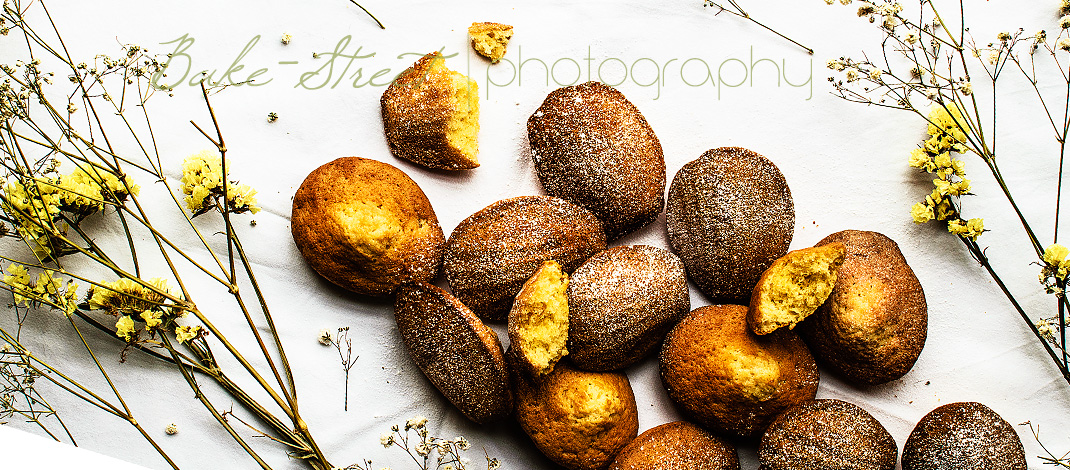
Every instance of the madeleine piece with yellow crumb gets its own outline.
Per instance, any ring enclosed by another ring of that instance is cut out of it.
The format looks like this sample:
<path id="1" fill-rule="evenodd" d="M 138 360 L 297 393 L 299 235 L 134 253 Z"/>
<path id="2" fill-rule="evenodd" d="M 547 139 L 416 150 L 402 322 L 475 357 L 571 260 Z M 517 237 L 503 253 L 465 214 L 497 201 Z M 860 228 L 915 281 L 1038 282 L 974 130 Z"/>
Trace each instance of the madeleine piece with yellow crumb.
<path id="1" fill-rule="evenodd" d="M 601 470 L 611 463 L 620 450 L 638 435 L 637 405 L 627 376 L 616 372 L 587 372 L 574 369 L 562 361 L 546 377 L 532 378 L 517 374 L 517 420 L 541 452 L 556 463 L 571 470 Z M 507 354 L 511 362 L 516 360 L 515 350 Z"/>
<path id="2" fill-rule="evenodd" d="M 911 369 L 922 351 L 927 335 L 927 304 L 922 286 L 894 241 L 878 232 L 847 230 L 829 235 L 816 245 L 820 247 L 841 242 L 846 248 L 845 259 L 839 271 L 836 286 L 827 300 L 812 316 L 800 324 L 800 333 L 819 361 L 855 385 L 867 386 L 885 383 L 902 377 Z"/>
<path id="3" fill-rule="evenodd" d="M 398 75 L 381 97 L 381 109 L 387 143 L 395 156 L 429 168 L 449 170 L 471 169 L 479 166 L 477 137 L 479 129 L 479 104 L 477 83 L 461 73 L 449 70 L 442 55 L 436 52 L 423 56 L 415 64 Z"/>
<path id="4" fill-rule="evenodd" d="M 393 293 L 400 284 L 434 279 L 441 266 L 445 238 L 434 211 L 423 191 L 403 172 L 389 164 L 358 157 L 338 158 L 318 168 L 308 175 L 294 196 L 292 212 L 291 229 L 297 247 L 313 269 L 332 283 L 351 291 L 368 295 L 385 295 Z"/>
<path id="5" fill-rule="evenodd" d="M 532 276 L 526 281 L 515 299 L 508 317 L 508 333 L 512 348 L 517 352 L 520 365 L 526 373 L 536 376 L 542 376 L 552 371 L 556 363 L 569 352 L 566 346 L 569 330 L 569 309 L 567 293 L 569 278 L 557 261 L 549 260 L 544 262 Z"/>
<path id="6" fill-rule="evenodd" d="M 779 413 L 790 407 L 814 399 L 820 377 L 816 364 L 803 342 L 792 331 L 779 331 L 763 336 L 755 335 L 746 324 L 747 307 L 735 305 L 719 305 L 698 308 L 685 317 L 666 337 L 660 354 L 660 373 L 670 398 L 697 422 L 718 433 L 744 437 L 759 436 Z"/>
<path id="7" fill-rule="evenodd" d="M 513 34 L 513 26 L 489 22 L 483 22 L 481 23 L 473 23 L 468 30 L 469 35 L 473 49 L 479 54 L 489 59 L 493 63 L 497 63 L 503 58 L 506 53 L 506 47 Z"/>
<path id="8" fill-rule="evenodd" d="M 844 260 L 845 248 L 842 243 L 834 242 L 829 244 L 792 251 L 778 259 L 763 273 L 752 295 L 748 317 L 748 322 L 752 330 L 759 335 L 768 334 L 782 327 L 792 329 L 815 311 L 830 295 L 836 283 L 838 271 Z"/>

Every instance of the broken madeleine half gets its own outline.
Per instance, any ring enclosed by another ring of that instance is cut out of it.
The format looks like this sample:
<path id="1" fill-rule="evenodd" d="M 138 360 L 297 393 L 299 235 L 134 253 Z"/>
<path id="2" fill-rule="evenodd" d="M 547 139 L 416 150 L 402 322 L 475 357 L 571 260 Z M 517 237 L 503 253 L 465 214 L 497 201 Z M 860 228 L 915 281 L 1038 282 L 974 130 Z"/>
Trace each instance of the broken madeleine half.
<path id="1" fill-rule="evenodd" d="M 557 362 L 568 353 L 566 345 L 569 331 L 568 276 L 557 261 L 550 260 L 544 262 L 532 276 L 525 282 L 514 302 L 508 317 L 508 333 L 512 348 L 517 354 L 520 364 L 528 374 L 538 377 L 552 372 Z"/>
<path id="2" fill-rule="evenodd" d="M 753 332 L 759 335 L 764 335 L 786 326 L 790 329 L 810 315 L 825 302 L 835 286 L 838 271 L 844 260 L 845 254 L 845 246 L 839 242 L 792 251 L 778 259 L 764 272 L 753 292 L 748 313 L 748 322 Z"/>
<path id="3" fill-rule="evenodd" d="M 481 23 L 473 23 L 468 30 L 473 49 L 479 54 L 489 59 L 493 63 L 497 63 L 505 56 L 507 45 L 513 34 L 513 26 L 490 22 L 483 22 Z"/>
<path id="4" fill-rule="evenodd" d="M 381 97 L 382 118 L 387 141 L 392 153 L 396 156 L 432 169 L 457 170 L 479 167 L 477 137 L 479 130 L 479 104 L 477 83 L 461 73 L 449 70 L 445 65 L 445 58 L 436 51 L 420 59 L 411 67 L 398 75 Z"/>

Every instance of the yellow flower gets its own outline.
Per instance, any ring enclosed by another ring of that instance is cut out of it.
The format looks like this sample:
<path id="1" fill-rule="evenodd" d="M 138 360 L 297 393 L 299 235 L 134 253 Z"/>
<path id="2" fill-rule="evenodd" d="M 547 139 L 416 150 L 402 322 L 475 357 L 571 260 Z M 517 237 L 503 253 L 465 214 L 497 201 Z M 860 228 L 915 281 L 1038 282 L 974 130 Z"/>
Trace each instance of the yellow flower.
<path id="1" fill-rule="evenodd" d="M 213 151 L 203 151 L 186 158 L 183 164 L 182 191 L 186 195 L 185 202 L 190 211 L 196 214 L 202 213 L 212 208 L 216 202 L 215 198 L 224 196 L 223 185 L 222 162 L 220 157 Z M 256 191 L 247 185 L 240 185 L 233 181 L 227 181 L 226 186 L 226 201 L 227 210 L 235 213 L 250 212 L 255 213 L 259 211 L 255 197 Z"/>
<path id="2" fill-rule="evenodd" d="M 116 324 L 116 334 L 128 342 L 132 342 L 134 340 L 136 333 L 135 325 L 133 319 L 129 316 L 123 316 L 120 317 Z"/>
<path id="3" fill-rule="evenodd" d="M 955 175 L 961 177 L 965 176 L 965 163 L 961 160 L 952 160 L 952 168 Z"/>
<path id="4" fill-rule="evenodd" d="M 32 294 L 32 290 L 30 286 L 31 277 L 25 266 L 15 263 L 11 263 L 8 268 L 8 274 L 3 277 L 2 282 L 11 288 L 14 296 L 14 303 L 24 305 L 29 301 Z"/>
<path id="5" fill-rule="evenodd" d="M 968 129 L 968 124 L 961 111 L 955 103 L 949 103 L 945 106 L 938 103 L 933 106 L 928 116 L 930 123 L 928 129 L 928 133 L 932 136 L 940 136 L 945 135 L 951 138 L 954 143 L 964 143 L 968 141 L 963 130 L 964 126 Z"/>
<path id="6" fill-rule="evenodd" d="M 966 225 L 962 219 L 955 219 L 948 222 L 948 231 L 953 234 L 959 235 L 961 236 L 967 234 L 969 231 Z"/>
<path id="7" fill-rule="evenodd" d="M 914 168 L 921 169 L 926 169 L 928 172 L 928 167 L 932 162 L 932 160 L 928 153 L 922 148 L 916 148 L 910 152 L 909 165 Z"/>
<path id="8" fill-rule="evenodd" d="M 967 221 L 967 227 L 969 231 L 966 236 L 974 240 L 980 235 L 984 232 L 983 219 L 979 218 L 972 218 Z"/>
<path id="9" fill-rule="evenodd" d="M 165 296 L 152 290 L 133 280 L 124 278 L 111 282 L 101 282 L 99 286 L 95 286 L 90 290 L 89 306 L 90 310 L 104 310 L 114 314 L 129 315 L 137 315 L 146 310 L 157 309 L 165 304 L 167 300 Z M 158 290 L 169 295 L 172 291 L 167 281 L 162 278 L 155 278 L 147 282 Z"/>
<path id="10" fill-rule="evenodd" d="M 946 195 L 950 193 L 951 184 L 949 181 L 942 179 L 934 179 L 933 183 L 940 195 Z"/>
<path id="11" fill-rule="evenodd" d="M 202 332 L 201 326 L 178 326 L 175 330 L 176 338 L 179 342 L 186 343 L 200 336 Z"/>
<path id="12" fill-rule="evenodd" d="M 160 325 L 162 321 L 163 312 L 149 310 L 145 310 L 139 316 L 145 321 L 147 329 L 153 329 Z"/>
<path id="13" fill-rule="evenodd" d="M 1042 258 L 1045 263 L 1049 265 L 1056 266 L 1062 263 L 1070 253 L 1070 249 L 1060 244 L 1053 244 L 1046 248 Z"/>
<path id="14" fill-rule="evenodd" d="M 919 224 L 928 222 L 934 218 L 933 208 L 920 202 L 913 205 L 911 211 L 911 215 L 913 218 L 914 222 Z"/>
<path id="15" fill-rule="evenodd" d="M 951 157 L 949 153 L 945 152 L 940 154 L 935 157 L 934 162 L 938 168 L 948 168 L 952 167 L 952 161 Z"/>

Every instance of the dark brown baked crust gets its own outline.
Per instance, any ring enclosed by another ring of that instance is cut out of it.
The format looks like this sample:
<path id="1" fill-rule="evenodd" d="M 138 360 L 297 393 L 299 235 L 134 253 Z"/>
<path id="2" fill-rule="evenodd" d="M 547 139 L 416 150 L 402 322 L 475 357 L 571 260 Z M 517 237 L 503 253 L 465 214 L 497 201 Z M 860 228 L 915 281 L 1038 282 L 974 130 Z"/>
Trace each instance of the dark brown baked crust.
<path id="1" fill-rule="evenodd" d="M 735 305 L 702 306 L 691 312 L 666 337 L 660 355 L 661 377 L 671 399 L 697 422 L 717 432 L 744 437 L 760 435 L 778 414 L 789 407 L 811 400 L 815 397 L 819 378 L 817 366 L 803 342 L 793 332 L 781 330 L 761 337 L 750 331 L 746 321 L 747 307 Z"/>
<path id="2" fill-rule="evenodd" d="M 637 406 L 626 374 L 611 372 L 589 372 L 576 370 L 562 361 L 549 374 L 536 379 L 520 374 L 514 374 L 517 387 L 517 420 L 541 452 L 556 463 L 571 470 L 602 470 L 611 462 L 621 449 L 635 438 L 638 432 Z M 516 357 L 510 353 L 510 361 Z"/>
<path id="3" fill-rule="evenodd" d="M 683 421 L 676 421 L 655 427 L 644 432 L 625 447 L 607 470 L 741 470 L 735 447 L 708 431 L 694 424 Z"/>
<path id="4" fill-rule="evenodd" d="M 509 371 L 500 342 L 495 332 L 482 323 L 474 314 L 450 294 L 435 286 L 421 282 L 406 285 L 399 289 L 395 304 L 395 316 L 400 334 L 412 358 L 435 387 L 468 418 L 478 423 L 485 423 L 510 416 L 513 410 L 513 398 Z"/>
<path id="5" fill-rule="evenodd" d="M 671 246 L 684 262 L 689 276 L 706 295 L 717 301 L 747 302 L 762 273 L 778 258 L 786 254 L 793 235 L 795 216 L 791 194 L 783 176 L 774 164 L 766 158 L 748 149 L 724 147 L 708 151 L 699 158 L 683 166 L 675 176 L 669 190 L 666 212 L 666 222 Z"/>
<path id="6" fill-rule="evenodd" d="M 908 438 L 903 452 L 902 470 L 933 470 L 956 469 L 985 470 L 1027 470 L 1023 444 L 1012 426 L 996 413 L 985 405 L 973 402 L 961 402 L 944 405 L 935 409 L 920 420 Z"/>
<path id="7" fill-rule="evenodd" d="M 826 302 L 799 326 L 800 333 L 818 360 L 853 384 L 866 386 L 885 383 L 903 377 L 913 366 L 923 349 L 927 334 L 927 306 L 922 286 L 894 241 L 878 232 L 847 230 L 832 234 L 819 242 L 818 246 L 840 241 L 846 246 L 846 255 L 838 274 L 836 286 Z"/>
<path id="8" fill-rule="evenodd" d="M 617 90 L 597 82 L 589 82 L 578 85 L 565 87 L 552 91 L 527 122 L 529 141 L 538 176 L 548 194 L 568 200 L 588 209 L 603 222 L 608 240 L 614 240 L 652 222 L 664 207 L 665 163 L 661 145 L 653 131 L 638 109 Z"/>
<path id="9" fill-rule="evenodd" d="M 570 280 L 568 291 L 569 315 L 569 349 L 571 361 L 580 369 L 601 371 L 622 369 L 644 357 L 658 345 L 670 329 L 690 311 L 690 300 L 687 281 L 683 263 L 668 250 L 650 246 L 638 245 L 611 248 L 594 255 L 577 269 Z"/>
<path id="10" fill-rule="evenodd" d="M 443 67 L 432 67 L 437 61 L 440 66 L 445 59 L 437 51 L 424 56 L 403 72 L 387 87 L 381 98 L 381 111 L 386 140 L 393 155 L 433 169 L 462 170 L 478 167 L 480 163 L 450 144 L 447 136 L 450 118 L 455 112 L 453 77 L 450 70 Z"/>
<path id="11" fill-rule="evenodd" d="M 426 196 L 413 180 L 400 170 L 388 164 L 360 157 L 344 157 L 321 166 L 308 175 L 294 196 L 292 209 L 291 230 L 296 245 L 311 267 L 326 279 L 343 288 L 366 295 L 388 295 L 403 283 L 432 280 L 440 269 L 445 238 L 434 211 Z M 371 213 L 376 217 L 364 222 L 353 222 L 364 213 Z"/>
<path id="12" fill-rule="evenodd" d="M 452 292 L 481 318 L 492 320 L 503 320 L 508 312 L 513 300 L 525 282 L 544 261 L 552 259 L 560 263 L 564 271 L 570 273 L 591 255 L 606 248 L 605 236 L 600 222 L 587 210 L 563 200 L 545 196 L 524 196 L 496 202 L 465 219 L 453 231 L 446 245 L 444 257 L 444 270 Z"/>
<path id="13" fill-rule="evenodd" d="M 834 399 L 822 399 L 809 402 L 790 408 L 777 417 L 763 435 L 758 452 L 761 470 L 895 470 L 898 453 L 896 442 L 885 428 L 870 414 L 854 404 Z"/>

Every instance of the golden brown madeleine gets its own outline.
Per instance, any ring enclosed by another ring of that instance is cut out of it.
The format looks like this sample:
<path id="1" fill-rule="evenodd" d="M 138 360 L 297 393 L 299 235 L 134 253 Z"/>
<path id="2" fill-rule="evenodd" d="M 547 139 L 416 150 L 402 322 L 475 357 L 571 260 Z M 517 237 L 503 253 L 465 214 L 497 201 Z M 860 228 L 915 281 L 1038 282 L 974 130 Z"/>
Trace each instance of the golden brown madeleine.
<path id="1" fill-rule="evenodd" d="M 477 423 L 484 423 L 507 417 L 513 412 L 513 401 L 509 372 L 501 345 L 495 332 L 482 323 L 473 313 L 450 294 L 435 286 L 422 282 L 405 285 L 399 289 L 395 304 L 395 316 L 400 334 L 411 356 L 433 385 L 466 416 Z"/>
<path id="2" fill-rule="evenodd" d="M 972 402 L 962 402 L 944 405 L 935 409 L 920 420 L 908 438 L 903 451 L 902 470 L 932 470 L 955 469 L 984 470 L 1027 470 L 1027 466 L 1023 446 L 1019 437 L 1012 426 L 995 412 L 983 404 Z"/>
<path id="3" fill-rule="evenodd" d="M 922 351 L 927 334 L 927 306 L 923 288 L 894 241 L 877 232 L 849 230 L 831 234 L 820 242 L 818 246 L 841 242 L 847 247 L 845 259 L 839 271 L 836 286 L 826 302 L 800 326 L 800 333 L 818 360 L 855 385 L 876 385 L 900 378 L 911 369 Z"/>
<path id="4" fill-rule="evenodd" d="M 418 60 L 415 64 L 398 75 L 381 97 L 381 110 L 386 138 L 392 153 L 396 156 L 430 168 L 449 170 L 471 169 L 479 166 L 477 136 L 479 129 L 479 96 L 477 83 L 462 74 L 445 68 L 444 58 L 436 51 Z"/>
<path id="5" fill-rule="evenodd" d="M 569 317 L 569 348 L 571 361 L 580 369 L 602 371 L 622 369 L 644 357 L 658 346 L 671 328 L 690 311 L 690 300 L 685 271 L 682 262 L 668 250 L 651 246 L 637 245 L 610 248 L 591 257 L 574 272 L 568 289 Z"/>
<path id="6" fill-rule="evenodd" d="M 590 256 L 606 248 L 605 236 L 600 223 L 591 213 L 580 207 L 557 198 L 542 196 L 523 196 L 496 202 L 467 218 L 456 227 L 448 239 L 444 256 L 444 270 L 452 292 L 479 317 L 490 320 L 503 320 L 524 283 L 545 260 L 558 261 L 565 272 L 571 272 Z"/>
<path id="7" fill-rule="evenodd" d="M 701 307 L 691 312 L 666 337 L 660 356 L 660 373 L 670 398 L 684 411 L 700 423 L 717 432 L 746 437 L 760 435 L 778 414 L 789 407 L 811 400 L 815 397 L 819 378 L 817 366 L 803 343 L 793 332 L 784 330 L 761 336 L 753 334 L 746 323 L 747 307 L 735 305 Z"/>
<path id="8" fill-rule="evenodd" d="M 294 196 L 291 223 L 292 235 L 298 248 L 311 267 L 329 281 L 353 292 L 370 295 L 388 295 L 401 284 L 434 279 L 440 269 L 445 238 L 434 211 L 423 191 L 406 174 L 389 164 L 357 157 L 344 157 L 325 164 L 308 175 Z"/>
<path id="9" fill-rule="evenodd" d="M 735 447 L 708 431 L 694 424 L 683 421 L 676 421 L 655 427 L 644 432 L 625 447 L 607 470 L 741 470 Z"/>
<path id="10" fill-rule="evenodd" d="M 808 402 L 790 408 L 776 418 L 763 435 L 759 449 L 760 470 L 895 470 L 898 453 L 896 442 L 885 428 L 870 414 L 854 404 L 834 399 L 822 399 Z"/>
<path id="11" fill-rule="evenodd" d="M 505 56 L 507 45 L 513 34 L 513 26 L 490 22 L 483 22 L 481 23 L 474 23 L 468 28 L 468 32 L 471 42 L 473 48 L 478 54 L 491 60 L 492 63 L 497 63 Z"/>
<path id="12" fill-rule="evenodd" d="M 564 362 L 558 364 L 550 374 L 539 378 L 526 377 L 517 373 L 517 421 L 542 453 L 555 462 L 571 470 L 599 470 L 605 468 L 623 447 L 635 438 L 638 432 L 637 407 L 629 381 L 623 373 L 578 371 Z"/>
<path id="13" fill-rule="evenodd" d="M 764 272 L 753 292 L 749 308 L 748 321 L 751 328 L 756 334 L 763 335 L 785 326 L 792 329 L 822 305 L 831 293 L 836 283 L 838 271 L 845 257 L 845 246 L 837 242 L 793 251 L 778 259 Z"/>
<path id="14" fill-rule="evenodd" d="M 699 158 L 683 166 L 675 176 L 669 190 L 666 211 L 666 222 L 671 246 L 684 262 L 689 276 L 706 295 L 716 300 L 747 302 L 762 273 L 778 258 L 786 254 L 793 235 L 795 216 L 791 193 L 782 174 L 770 160 L 748 149 L 724 147 L 708 151 Z"/>
<path id="15" fill-rule="evenodd" d="M 527 128 L 533 158 L 539 178 L 548 194 L 562 198 L 586 208 L 603 222 L 608 240 L 614 240 L 652 222 L 664 208 L 665 166 L 662 148 L 655 134 L 637 108 L 615 89 L 597 82 L 589 82 L 561 88 L 550 93 L 542 104 L 528 120 Z"/>
<path id="16" fill-rule="evenodd" d="M 525 282 L 520 292 L 516 297 L 508 317 L 508 335 L 510 339 L 510 348 L 517 353 L 519 364 L 525 372 L 534 376 L 544 375 L 552 371 L 557 362 L 568 353 L 567 344 L 569 328 L 568 275 L 562 271 L 559 263 L 552 259 L 544 262 L 532 276 Z"/>

